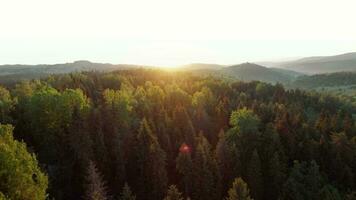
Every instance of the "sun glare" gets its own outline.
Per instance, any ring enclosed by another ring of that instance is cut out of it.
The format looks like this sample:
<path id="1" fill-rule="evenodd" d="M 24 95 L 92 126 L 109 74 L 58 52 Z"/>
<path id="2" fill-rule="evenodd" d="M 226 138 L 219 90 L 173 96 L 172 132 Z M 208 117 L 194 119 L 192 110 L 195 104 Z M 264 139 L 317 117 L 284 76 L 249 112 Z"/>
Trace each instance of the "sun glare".
<path id="1" fill-rule="evenodd" d="M 175 71 L 183 69 L 182 68 L 182 66 L 178 66 L 172 65 L 173 66 L 166 65 L 168 66 L 161 66 L 157 68 L 167 71 Z"/>

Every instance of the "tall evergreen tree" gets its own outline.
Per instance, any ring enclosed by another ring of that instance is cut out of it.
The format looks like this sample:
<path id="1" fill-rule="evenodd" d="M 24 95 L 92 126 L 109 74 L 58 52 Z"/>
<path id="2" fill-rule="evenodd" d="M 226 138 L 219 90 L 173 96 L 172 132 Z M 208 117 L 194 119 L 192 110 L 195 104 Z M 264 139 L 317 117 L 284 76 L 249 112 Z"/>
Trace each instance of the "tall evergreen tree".
<path id="1" fill-rule="evenodd" d="M 221 182 L 224 183 L 222 188 L 222 192 L 224 193 L 228 190 L 229 184 L 227 183 L 231 183 L 233 180 L 233 162 L 232 164 L 233 155 L 230 149 L 226 140 L 226 137 L 223 130 L 221 130 L 219 134 L 219 140 L 217 144 L 215 154 L 216 152 L 216 158 L 219 171 L 219 172 L 221 176 Z"/>
<path id="2" fill-rule="evenodd" d="M 201 133 L 200 136 L 197 138 L 198 142 L 195 154 L 194 163 L 194 190 L 193 195 L 194 199 L 200 200 L 207 199 L 220 199 L 220 177 L 218 173 L 218 170 L 215 158 L 212 155 L 211 149 L 209 144 L 205 137 Z"/>
<path id="3" fill-rule="evenodd" d="M 229 189 L 228 193 L 228 197 L 226 197 L 226 200 L 254 200 L 250 197 L 250 193 L 247 184 L 240 178 L 236 178 L 233 183 L 232 188 Z"/>
<path id="4" fill-rule="evenodd" d="M 256 148 L 253 152 L 251 159 L 248 166 L 246 177 L 247 183 L 249 186 L 251 190 L 252 196 L 254 199 L 258 200 L 262 199 L 263 193 L 263 179 L 261 169 L 261 165 L 259 156 L 257 151 Z"/>
<path id="5" fill-rule="evenodd" d="M 193 166 L 193 162 L 191 156 L 191 151 L 192 149 L 187 144 L 183 143 L 180 149 L 180 151 L 176 160 L 176 168 L 179 173 L 182 177 L 182 183 L 184 190 L 184 195 L 188 197 L 192 196 L 193 182 L 193 170 L 194 172 Z"/>
<path id="6" fill-rule="evenodd" d="M 126 182 L 122 190 L 122 192 L 120 196 L 119 200 L 136 200 L 136 197 L 132 192 L 130 188 Z"/>
<path id="7" fill-rule="evenodd" d="M 150 128 L 146 119 L 144 118 L 141 122 L 140 128 L 138 132 L 137 139 L 137 162 L 139 175 L 139 179 L 136 180 L 138 186 L 140 190 L 137 194 L 140 199 L 162 199 L 164 195 L 165 188 L 167 187 L 167 183 L 166 160 L 166 153 L 162 150 L 155 134 L 153 134 Z"/>
<path id="8" fill-rule="evenodd" d="M 105 185 L 105 183 L 101 175 L 95 165 L 94 162 L 90 161 L 89 164 L 87 174 L 87 184 L 85 198 L 87 200 L 108 200 L 109 198 L 107 193 L 107 189 Z"/>
<path id="9" fill-rule="evenodd" d="M 341 196 L 336 188 L 330 185 L 325 185 L 321 190 L 319 195 L 319 199 L 328 200 L 342 200 Z"/>
<path id="10" fill-rule="evenodd" d="M 171 185 L 168 190 L 167 193 L 166 198 L 165 196 L 164 200 L 183 200 L 182 195 L 178 190 L 176 186 L 175 185 Z"/>
<path id="11" fill-rule="evenodd" d="M 323 180 L 321 175 L 319 171 L 319 167 L 314 160 L 309 163 L 304 162 L 300 163 L 295 161 L 294 165 L 290 173 L 288 178 L 283 187 L 282 199 L 299 200 L 307 200 L 318 199 L 319 193 L 323 185 Z"/>

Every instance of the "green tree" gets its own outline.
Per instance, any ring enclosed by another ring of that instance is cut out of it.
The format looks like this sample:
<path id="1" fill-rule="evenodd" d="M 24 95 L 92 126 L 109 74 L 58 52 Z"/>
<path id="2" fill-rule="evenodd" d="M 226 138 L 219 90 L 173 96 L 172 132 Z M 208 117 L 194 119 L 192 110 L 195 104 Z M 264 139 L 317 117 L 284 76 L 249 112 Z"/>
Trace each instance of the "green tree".
<path id="1" fill-rule="evenodd" d="M 321 189 L 319 199 L 328 200 L 342 200 L 342 199 L 337 189 L 334 187 L 330 185 L 326 185 Z"/>
<path id="2" fill-rule="evenodd" d="M 254 114 L 253 111 L 246 108 L 241 109 L 236 111 L 233 111 L 230 118 L 230 124 L 236 130 L 238 134 L 245 134 L 252 133 L 256 134 L 258 132 L 258 128 L 260 121 L 257 115 Z"/>
<path id="3" fill-rule="evenodd" d="M 228 193 L 228 197 L 226 197 L 226 200 L 253 200 L 250 196 L 248 187 L 246 183 L 240 178 L 236 178 L 233 183 L 232 188 L 229 189 Z"/>
<path id="4" fill-rule="evenodd" d="M 10 115 L 9 117 L 10 112 L 13 108 L 14 106 L 14 102 L 11 96 L 9 91 L 5 88 L 0 86 L 0 123 L 6 123 L 10 122 Z"/>
<path id="5" fill-rule="evenodd" d="M 261 168 L 261 164 L 259 156 L 257 150 L 254 150 L 250 161 L 248 165 L 248 167 L 246 177 L 247 183 L 249 186 L 251 190 L 252 196 L 254 199 L 258 200 L 262 199 L 263 191 L 263 180 Z"/>
<path id="6" fill-rule="evenodd" d="M 162 199 L 164 195 L 164 192 L 168 182 L 167 178 L 166 163 L 166 154 L 161 148 L 156 136 L 151 130 L 145 117 L 141 122 L 137 137 L 137 161 L 139 180 L 138 178 L 137 183 L 141 191 L 137 193 L 140 199 L 152 198 L 153 199 Z"/>
<path id="7" fill-rule="evenodd" d="M 323 180 L 321 175 L 319 171 L 319 167 L 314 160 L 309 163 L 305 162 L 300 163 L 297 161 L 295 161 L 288 178 L 283 187 L 282 199 L 297 200 L 307 200 L 318 199 L 319 193 L 323 185 Z"/>
<path id="8" fill-rule="evenodd" d="M 286 168 L 286 167 L 282 160 L 281 160 L 278 152 L 274 152 L 272 159 L 269 161 L 268 165 L 268 171 L 267 173 L 268 175 L 264 183 L 265 183 L 265 189 L 264 191 L 267 196 L 271 199 L 278 199 L 279 196 L 281 192 L 281 184 L 282 186 L 285 180 L 286 176 L 285 172 Z"/>
<path id="9" fill-rule="evenodd" d="M 176 186 L 175 185 L 171 185 L 168 190 L 167 193 L 166 198 L 165 196 L 164 200 L 183 200 L 182 195 L 178 190 Z"/>
<path id="10" fill-rule="evenodd" d="M 194 199 L 200 200 L 207 199 L 220 199 L 220 176 L 218 172 L 218 167 L 215 159 L 212 154 L 210 145 L 205 137 L 200 133 L 199 137 L 197 138 L 198 142 L 196 149 L 193 165 L 194 165 L 194 188 L 193 195 Z"/>
<path id="11" fill-rule="evenodd" d="M 22 142 L 19 142 L 14 139 L 12 134 L 13 128 L 11 125 L 0 125 L 0 187 L 0 193 L 2 193 L 2 198 L 5 198 L 5 196 L 10 199 L 17 200 L 42 200 L 46 199 L 46 190 L 48 186 L 48 181 L 46 175 L 42 172 L 38 166 L 38 163 L 35 156 L 27 151 L 26 145 Z"/>
<path id="12" fill-rule="evenodd" d="M 233 155 L 226 141 L 226 137 L 224 132 L 222 129 L 219 134 L 219 140 L 216 146 L 215 155 L 216 153 L 216 158 L 220 175 L 221 175 L 221 179 L 222 183 L 224 183 L 222 187 L 222 192 L 225 193 L 229 188 L 230 183 L 233 181 L 234 170 L 233 169 Z"/>
<path id="13" fill-rule="evenodd" d="M 191 193 L 193 188 L 192 183 L 193 185 L 193 162 L 191 156 L 191 146 L 190 148 L 187 144 L 183 143 L 180 149 L 180 151 L 176 160 L 176 168 L 179 173 L 182 177 L 182 183 L 184 190 L 185 195 L 189 197 L 190 196 L 193 194 Z"/>

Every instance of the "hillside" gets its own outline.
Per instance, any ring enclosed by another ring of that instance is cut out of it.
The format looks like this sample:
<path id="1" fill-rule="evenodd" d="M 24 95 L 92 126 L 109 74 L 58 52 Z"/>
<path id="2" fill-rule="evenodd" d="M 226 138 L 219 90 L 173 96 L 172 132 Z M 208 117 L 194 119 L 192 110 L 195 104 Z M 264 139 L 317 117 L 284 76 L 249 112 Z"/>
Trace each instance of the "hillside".
<path id="1" fill-rule="evenodd" d="M 356 71 L 356 52 L 352 53 L 348 53 L 339 55 L 331 56 L 308 57 L 293 61 L 276 63 L 269 63 L 269 67 L 275 67 L 280 68 L 287 69 L 308 74 L 312 74 L 329 73 L 347 71 Z"/>
<path id="2" fill-rule="evenodd" d="M 184 65 L 180 67 L 180 68 L 188 70 L 201 70 L 205 69 L 210 70 L 216 70 L 221 69 L 227 66 L 216 64 L 199 63 L 192 63 L 190 64 Z"/>
<path id="3" fill-rule="evenodd" d="M 308 76 L 301 76 L 296 79 L 293 83 L 293 86 L 296 87 L 308 89 L 308 88 L 329 87 L 338 87 L 343 86 L 356 85 L 356 72 L 336 72 L 338 73 L 323 74 L 319 74 Z"/>
<path id="4" fill-rule="evenodd" d="M 88 61 L 76 61 L 72 63 L 55 64 L 51 65 L 47 64 L 31 65 L 0 65 L 0 83 L 4 83 L 15 82 L 21 80 L 26 80 L 46 77 L 51 74 L 61 74 L 74 72 L 91 71 L 101 71 L 105 72 L 117 70 L 146 67 L 146 66 L 133 65 L 123 64 L 113 65 L 115 64 L 101 63 L 95 63 Z"/>
<path id="5" fill-rule="evenodd" d="M 245 63 L 237 65 L 236 65 L 224 68 L 220 70 L 220 73 L 227 76 L 243 81 L 251 81 L 255 80 L 264 82 L 273 83 L 281 82 L 282 83 L 286 83 L 291 81 L 295 79 L 297 73 L 287 70 L 283 70 L 264 67 L 256 64 L 250 63 Z"/>

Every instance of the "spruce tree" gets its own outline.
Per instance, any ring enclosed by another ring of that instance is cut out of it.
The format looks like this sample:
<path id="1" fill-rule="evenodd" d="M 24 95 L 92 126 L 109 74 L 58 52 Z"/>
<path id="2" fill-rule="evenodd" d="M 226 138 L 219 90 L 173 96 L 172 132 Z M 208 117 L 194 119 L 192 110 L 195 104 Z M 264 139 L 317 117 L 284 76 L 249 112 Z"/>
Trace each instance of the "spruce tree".
<path id="1" fill-rule="evenodd" d="M 151 130 L 149 125 L 146 119 L 144 118 L 141 123 L 140 128 L 138 132 L 137 139 L 137 152 L 138 177 L 140 177 L 136 180 L 139 190 L 137 194 L 139 199 L 144 199 L 148 198 L 155 199 L 162 199 L 164 196 L 164 192 L 168 182 L 167 178 L 166 163 L 166 154 L 161 148 L 156 136 Z"/>
<path id="2" fill-rule="evenodd" d="M 184 192 L 185 196 L 189 196 L 188 197 L 192 195 L 193 183 L 193 162 L 191 156 L 191 147 L 184 143 L 181 147 L 178 156 L 176 160 L 176 168 L 179 173 L 182 177 L 182 183 L 184 190 Z"/>
<path id="3" fill-rule="evenodd" d="M 122 190 L 122 192 L 120 196 L 119 200 L 136 200 L 136 197 L 132 192 L 130 188 L 126 182 Z"/>
<path id="4" fill-rule="evenodd" d="M 195 153 L 194 164 L 194 190 L 193 195 L 194 199 L 198 200 L 211 199 L 220 199 L 220 177 L 218 171 L 218 169 L 215 158 L 213 157 L 211 152 L 210 145 L 205 137 L 201 133 L 200 136 L 197 138 L 198 142 L 197 148 Z"/>
<path id="5" fill-rule="evenodd" d="M 253 152 L 252 157 L 248 165 L 247 173 L 246 178 L 248 184 L 251 190 L 252 196 L 254 199 L 258 200 L 262 199 L 263 191 L 263 179 L 261 169 L 261 165 L 259 156 L 257 151 L 256 148 Z"/>
<path id="6" fill-rule="evenodd" d="M 105 183 L 101 175 L 95 165 L 94 162 L 90 161 L 89 164 L 87 174 L 87 184 L 85 198 L 87 200 L 108 200 L 109 198 L 107 194 L 107 189 L 105 185 Z"/>
<path id="7" fill-rule="evenodd" d="M 321 190 L 319 193 L 319 199 L 326 200 L 342 200 L 342 199 L 337 189 L 334 187 L 330 185 L 325 185 Z"/>
<path id="8" fill-rule="evenodd" d="M 229 189 L 228 193 L 228 197 L 226 197 L 226 200 L 253 200 L 250 196 L 248 187 L 246 183 L 240 178 L 236 178 L 233 183 L 232 188 Z"/>
<path id="9" fill-rule="evenodd" d="M 176 186 L 175 185 L 171 185 L 168 190 L 167 193 L 166 198 L 165 196 L 164 200 L 183 200 L 182 195 L 178 190 Z"/>

